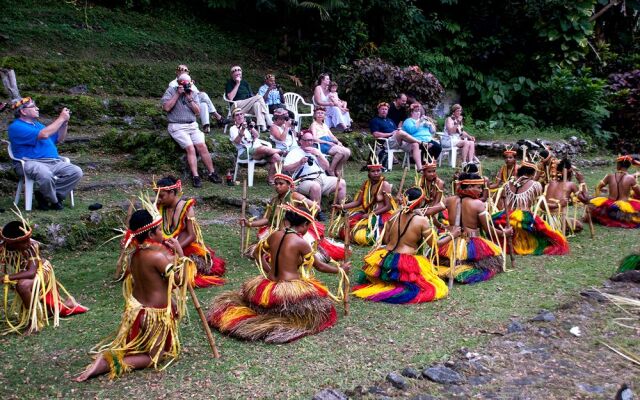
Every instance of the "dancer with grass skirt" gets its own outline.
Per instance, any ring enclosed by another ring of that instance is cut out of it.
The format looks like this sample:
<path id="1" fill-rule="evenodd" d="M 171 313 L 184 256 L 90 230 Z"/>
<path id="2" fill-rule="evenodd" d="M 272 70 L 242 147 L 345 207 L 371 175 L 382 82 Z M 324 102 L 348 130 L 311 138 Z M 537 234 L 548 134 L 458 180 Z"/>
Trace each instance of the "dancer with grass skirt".
<path id="1" fill-rule="evenodd" d="M 606 226 L 612 227 L 629 228 L 640 228 L 640 200 L 630 198 L 631 193 L 640 199 L 640 187 L 635 176 L 629 173 L 628 170 L 635 161 L 630 155 L 623 155 L 616 158 L 616 172 L 605 176 L 596 187 L 596 197 L 590 200 L 592 209 L 591 213 L 594 221 Z M 601 191 L 608 192 L 608 197 L 599 196 Z"/>

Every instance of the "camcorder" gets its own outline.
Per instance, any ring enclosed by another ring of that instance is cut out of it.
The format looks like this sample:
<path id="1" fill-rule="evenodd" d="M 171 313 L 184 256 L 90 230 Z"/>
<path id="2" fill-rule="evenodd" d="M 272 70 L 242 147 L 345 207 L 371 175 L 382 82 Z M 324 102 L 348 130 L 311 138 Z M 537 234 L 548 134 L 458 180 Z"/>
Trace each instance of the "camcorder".
<path id="1" fill-rule="evenodd" d="M 312 167 L 315 162 L 315 157 L 313 155 L 306 153 L 305 152 L 305 157 L 307 157 L 307 165 Z"/>
<path id="2" fill-rule="evenodd" d="M 297 127 L 298 123 L 296 120 L 292 120 L 291 122 L 291 126 L 295 127 L 296 125 Z M 289 121 L 291 119 L 287 116 L 285 117 L 284 118 L 285 121 Z"/>
<path id="3" fill-rule="evenodd" d="M 183 89 L 184 87 L 184 92 L 188 94 L 192 92 L 192 88 L 191 90 L 192 84 L 189 82 L 183 82 L 182 85 Z"/>

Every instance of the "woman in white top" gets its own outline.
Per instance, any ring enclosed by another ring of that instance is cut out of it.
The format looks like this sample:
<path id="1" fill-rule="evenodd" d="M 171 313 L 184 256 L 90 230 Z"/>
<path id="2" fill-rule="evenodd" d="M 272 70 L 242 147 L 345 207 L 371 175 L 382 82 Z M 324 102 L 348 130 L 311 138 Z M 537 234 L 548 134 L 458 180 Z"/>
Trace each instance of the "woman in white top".
<path id="1" fill-rule="evenodd" d="M 259 139 L 259 133 L 254 122 L 247 124 L 244 118 L 244 114 L 240 108 L 235 108 L 232 113 L 234 121 L 229 130 L 229 137 L 235 146 L 241 158 L 249 158 L 255 160 L 266 160 L 268 163 L 268 182 L 270 186 L 274 184 L 273 176 L 275 173 L 275 165 L 281 161 L 280 155 L 283 151 L 264 145 Z"/>
<path id="2" fill-rule="evenodd" d="M 291 125 L 291 121 L 287 111 L 284 109 L 281 108 L 274 110 L 273 123 L 270 128 L 270 138 L 275 143 L 276 149 L 282 150 L 284 157 L 293 147 L 298 147 L 298 143 L 295 137 L 295 133 Z"/>
<path id="3" fill-rule="evenodd" d="M 325 109 L 322 107 L 316 107 L 314 111 L 313 121 L 309 128 L 314 138 L 314 142 L 320 144 L 320 149 L 323 154 L 332 156 L 330 169 L 325 172 L 331 176 L 335 176 L 338 171 L 342 170 L 343 166 L 347 161 L 350 158 L 351 152 L 348 148 L 344 147 L 340 141 L 333 135 L 325 122 Z"/>
<path id="4" fill-rule="evenodd" d="M 334 106 L 329 97 L 330 90 L 328 89 L 331 82 L 329 74 L 324 73 L 320 75 L 317 82 L 318 84 L 315 88 L 313 97 L 315 105 L 325 107 L 326 110 L 327 124 L 329 128 L 337 127 L 345 132 L 352 132 L 351 125 L 352 121 L 348 110 L 344 111 L 339 107 Z"/>
<path id="5" fill-rule="evenodd" d="M 456 146 L 461 149 L 462 155 L 462 164 L 473 163 L 475 158 L 475 138 L 464 131 L 462 121 L 463 121 L 462 112 L 462 107 L 458 104 L 454 104 L 451 108 L 451 115 L 445 120 L 445 131 L 450 135 L 459 135 L 460 139 Z"/>

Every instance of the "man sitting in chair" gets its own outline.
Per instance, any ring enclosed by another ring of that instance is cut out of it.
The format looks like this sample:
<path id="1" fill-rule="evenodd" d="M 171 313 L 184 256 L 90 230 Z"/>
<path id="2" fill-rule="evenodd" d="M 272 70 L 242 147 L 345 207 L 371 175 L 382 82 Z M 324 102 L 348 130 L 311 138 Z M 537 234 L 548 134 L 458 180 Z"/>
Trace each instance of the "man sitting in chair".
<path id="1" fill-rule="evenodd" d="M 39 109 L 29 96 L 15 101 L 12 106 L 16 118 L 10 125 L 8 129 L 8 135 L 14 157 L 24 160 L 24 171 L 22 163 L 14 162 L 14 167 L 18 175 L 24 174 L 38 184 L 38 190 L 34 192 L 38 205 L 38 209 L 45 210 L 51 209 L 60 211 L 63 207 L 62 202 L 75 187 L 83 176 L 82 170 L 77 166 L 62 160 L 59 156 L 56 144 L 61 143 L 65 140 L 67 134 L 70 112 L 69 108 L 63 108 L 58 117 L 53 122 L 46 126 L 38 121 L 39 115 Z"/>
<path id="2" fill-rule="evenodd" d="M 422 170 L 422 165 L 420 145 L 420 141 L 414 138 L 406 132 L 398 128 L 395 122 L 388 117 L 389 104 L 385 102 L 378 104 L 377 109 L 378 115 L 371 120 L 369 124 L 370 130 L 373 135 L 376 139 L 387 139 L 389 142 L 389 148 L 393 150 L 397 149 L 401 149 L 406 152 L 411 152 L 414 161 L 418 170 Z"/>

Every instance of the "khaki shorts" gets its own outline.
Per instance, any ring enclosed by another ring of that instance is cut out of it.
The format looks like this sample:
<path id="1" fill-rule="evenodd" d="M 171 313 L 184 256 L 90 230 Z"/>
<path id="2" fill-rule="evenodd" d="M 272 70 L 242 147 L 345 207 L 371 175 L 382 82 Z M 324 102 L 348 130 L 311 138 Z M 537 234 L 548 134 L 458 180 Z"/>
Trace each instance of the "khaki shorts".
<path id="1" fill-rule="evenodd" d="M 390 149 L 394 150 L 401 149 L 406 152 L 411 152 L 411 143 L 404 141 L 402 142 L 402 146 L 400 146 L 395 136 L 393 136 L 388 139 L 388 141 Z"/>
<path id="2" fill-rule="evenodd" d="M 169 123 L 168 127 L 168 131 L 170 135 L 179 145 L 183 149 L 191 145 L 199 144 L 205 142 L 205 137 L 203 132 L 199 130 L 197 122 L 194 122 L 189 124 L 175 123 Z"/>
<path id="3" fill-rule="evenodd" d="M 309 195 L 310 189 L 314 182 L 319 183 L 321 187 L 321 191 L 322 195 L 330 195 L 334 193 L 336 188 L 337 182 L 337 177 L 322 174 L 318 176 L 320 177 L 310 180 L 303 180 L 297 184 L 297 191 L 305 195 Z"/>

